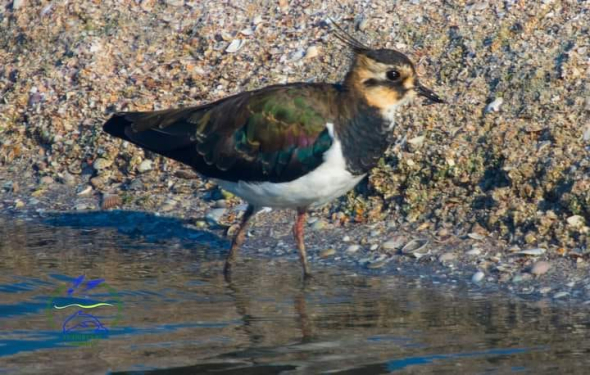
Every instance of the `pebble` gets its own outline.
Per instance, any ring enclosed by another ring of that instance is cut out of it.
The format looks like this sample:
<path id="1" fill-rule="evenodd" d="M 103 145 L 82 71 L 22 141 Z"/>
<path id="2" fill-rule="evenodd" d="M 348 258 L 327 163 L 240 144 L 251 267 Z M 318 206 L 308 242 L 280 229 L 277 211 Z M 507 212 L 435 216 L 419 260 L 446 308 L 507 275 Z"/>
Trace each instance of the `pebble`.
<path id="1" fill-rule="evenodd" d="M 569 226 L 576 228 L 579 228 L 584 226 L 585 222 L 584 217 L 583 217 L 579 215 L 575 215 L 568 217 L 566 220 Z"/>
<path id="2" fill-rule="evenodd" d="M 81 187 L 77 193 L 78 196 L 87 196 L 91 194 L 93 190 L 92 186 L 86 185 L 88 186 L 82 187 Z"/>
<path id="3" fill-rule="evenodd" d="M 468 237 L 475 240 L 482 240 L 486 237 L 485 236 L 478 233 L 470 233 L 469 232 Z"/>
<path id="4" fill-rule="evenodd" d="M 455 253 L 447 252 L 439 256 L 438 260 L 442 263 L 448 262 L 456 259 L 456 257 L 457 257 Z"/>
<path id="5" fill-rule="evenodd" d="M 25 204 L 22 200 L 18 199 L 15 202 L 15 209 L 19 209 L 25 206 Z"/>
<path id="6" fill-rule="evenodd" d="M 545 261 L 540 261 L 535 263 L 531 269 L 531 274 L 538 276 L 542 275 L 548 272 L 548 271 L 551 267 L 550 263 Z"/>
<path id="7" fill-rule="evenodd" d="M 367 18 L 362 18 L 358 23 L 357 27 L 359 31 L 365 31 L 367 28 L 369 23 Z"/>
<path id="8" fill-rule="evenodd" d="M 561 291 L 563 292 L 559 292 L 553 295 L 553 299 L 560 299 L 569 296 L 569 292 Z"/>
<path id="9" fill-rule="evenodd" d="M 12 181 L 9 181 L 3 184 L 3 190 L 5 190 L 7 192 L 17 192 L 18 190 L 18 185 L 16 182 Z"/>
<path id="10" fill-rule="evenodd" d="M 398 237 L 393 237 L 384 242 L 381 246 L 383 250 L 390 251 L 394 251 L 400 249 L 405 241 L 405 238 L 400 236 L 396 236 Z"/>
<path id="11" fill-rule="evenodd" d="M 416 239 L 409 241 L 406 245 L 401 248 L 401 252 L 406 255 L 419 253 L 423 255 L 422 253 L 425 253 L 426 247 L 428 245 L 429 241 L 425 239 Z"/>
<path id="12" fill-rule="evenodd" d="M 333 256 L 336 252 L 336 250 L 332 248 L 328 248 L 320 252 L 319 256 L 321 257 L 319 258 L 327 258 Z"/>
<path id="13" fill-rule="evenodd" d="M 381 268 L 387 264 L 388 263 L 386 259 L 380 259 L 382 260 L 377 260 L 373 262 L 368 263 L 367 268 L 372 269 L 376 269 Z"/>
<path id="14" fill-rule="evenodd" d="M 465 254 L 469 256 L 476 256 L 481 254 L 481 250 L 477 248 L 475 248 L 466 252 Z"/>
<path id="15" fill-rule="evenodd" d="M 152 170 L 153 166 L 153 162 L 151 160 L 147 159 L 141 162 L 137 168 L 138 172 L 140 173 L 144 173 L 149 171 Z"/>
<path id="16" fill-rule="evenodd" d="M 25 4 L 26 0 L 13 0 L 12 7 L 13 10 L 16 10 L 22 8 Z"/>
<path id="17" fill-rule="evenodd" d="M 319 220 L 319 218 L 314 216 L 315 217 L 309 217 L 307 221 L 308 225 L 311 225 Z"/>
<path id="18" fill-rule="evenodd" d="M 342 240 L 344 242 L 349 242 L 351 241 L 351 237 L 347 235 L 343 237 Z"/>
<path id="19" fill-rule="evenodd" d="M 166 200 L 160 210 L 160 211 L 167 212 L 172 211 L 176 206 L 178 202 L 177 201 L 172 199 L 167 199 L 169 200 Z"/>
<path id="20" fill-rule="evenodd" d="M 227 208 L 227 204 L 226 200 L 222 199 L 220 200 L 216 200 L 213 205 L 214 208 Z"/>
<path id="21" fill-rule="evenodd" d="M 61 178 L 61 180 L 64 184 L 68 186 L 72 186 L 76 184 L 76 180 L 74 176 L 68 172 L 64 172 Z"/>
<path id="22" fill-rule="evenodd" d="M 481 282 L 484 279 L 485 275 L 482 271 L 477 271 L 477 272 L 473 274 L 472 279 L 471 277 L 472 282 L 477 283 Z"/>
<path id="23" fill-rule="evenodd" d="M 135 179 L 129 184 L 128 189 L 131 190 L 140 190 L 143 188 L 143 184 L 141 180 L 139 179 Z"/>
<path id="24" fill-rule="evenodd" d="M 373 244 L 370 246 L 370 250 L 373 251 L 377 250 L 379 247 L 379 245 L 377 244 Z"/>
<path id="25" fill-rule="evenodd" d="M 218 208 L 210 210 L 206 215 L 205 218 L 207 222 L 211 225 L 217 225 L 223 216 L 225 214 L 226 210 L 225 208 Z"/>
<path id="26" fill-rule="evenodd" d="M 44 185 L 50 185 L 54 183 L 54 179 L 52 177 L 48 176 L 45 176 L 41 178 L 39 182 Z"/>
<path id="27" fill-rule="evenodd" d="M 519 251 L 514 254 L 520 255 L 539 256 L 545 253 L 546 251 L 545 249 L 541 248 L 535 248 L 533 249 L 527 249 L 520 251 Z"/>
<path id="28" fill-rule="evenodd" d="M 376 237 L 380 235 L 382 233 L 378 230 L 372 230 L 370 233 L 370 237 Z"/>
<path id="29" fill-rule="evenodd" d="M 407 141 L 408 146 L 411 152 L 414 152 L 421 148 L 424 143 L 425 139 L 425 136 L 417 136 Z"/>
<path id="30" fill-rule="evenodd" d="M 310 59 L 318 56 L 319 55 L 319 51 L 318 47 L 314 46 L 309 46 L 305 53 L 305 57 L 306 59 Z"/>
<path id="31" fill-rule="evenodd" d="M 99 189 L 99 190 L 104 188 L 105 184 L 104 180 L 100 177 L 94 177 L 90 179 L 90 183 L 95 189 Z"/>
<path id="32" fill-rule="evenodd" d="M 101 171 L 111 166 L 112 164 L 112 162 L 104 158 L 98 158 L 94 161 L 93 166 L 93 168 L 97 171 Z"/>
<path id="33" fill-rule="evenodd" d="M 324 229 L 326 226 L 326 222 L 325 222 L 322 220 L 317 220 L 311 225 L 311 229 L 316 231 Z"/>
<path id="34" fill-rule="evenodd" d="M 228 53 L 234 53 L 241 49 L 245 43 L 245 40 L 241 39 L 234 39 L 228 46 L 225 51 Z"/>
<path id="35" fill-rule="evenodd" d="M 74 206 L 74 210 L 78 211 L 82 211 L 87 209 L 88 207 L 87 205 L 83 203 L 79 203 Z"/>
<path id="36" fill-rule="evenodd" d="M 360 245 L 353 244 L 353 245 L 348 246 L 345 251 L 346 253 L 351 254 L 355 253 L 361 249 Z"/>
<path id="37" fill-rule="evenodd" d="M 499 112 L 500 108 L 503 103 L 503 98 L 499 97 L 495 99 L 495 100 L 488 104 L 485 110 L 486 113 L 493 112 Z"/>

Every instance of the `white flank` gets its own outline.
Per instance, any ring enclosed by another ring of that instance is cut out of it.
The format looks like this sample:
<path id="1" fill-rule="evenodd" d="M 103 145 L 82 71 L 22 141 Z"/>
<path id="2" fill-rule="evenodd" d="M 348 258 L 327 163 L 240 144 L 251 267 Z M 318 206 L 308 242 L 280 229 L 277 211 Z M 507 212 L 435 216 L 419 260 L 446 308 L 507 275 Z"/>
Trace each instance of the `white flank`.
<path id="1" fill-rule="evenodd" d="M 246 182 L 242 181 L 232 182 L 220 180 L 215 180 L 222 188 L 233 193 L 255 206 L 262 207 L 289 208 L 308 207 L 313 209 L 319 207 L 344 194 L 356 186 L 365 175 L 354 176 L 346 170 L 346 164 L 342 152 L 341 142 L 335 137 L 331 148 L 324 154 L 324 162 L 318 167 L 309 173 L 293 181 L 281 183 L 261 182 Z M 334 136 L 333 124 L 327 123 L 327 127 L 331 136 Z"/>

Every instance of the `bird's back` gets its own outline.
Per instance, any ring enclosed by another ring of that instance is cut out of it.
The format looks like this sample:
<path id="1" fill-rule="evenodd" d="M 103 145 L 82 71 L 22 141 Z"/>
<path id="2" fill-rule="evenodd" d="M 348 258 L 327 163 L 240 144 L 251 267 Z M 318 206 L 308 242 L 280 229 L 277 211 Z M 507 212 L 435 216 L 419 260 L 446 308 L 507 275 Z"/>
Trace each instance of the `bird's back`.
<path id="1" fill-rule="evenodd" d="M 337 120 L 336 108 L 339 92 L 338 87 L 330 84 L 298 84 L 271 86 L 260 90 L 243 93 L 201 106 L 150 112 L 131 112 L 114 114 L 104 125 L 103 130 L 114 136 L 131 142 L 145 149 L 179 161 L 192 167 L 205 176 L 228 181 L 260 181 L 283 182 L 295 180 L 322 164 L 323 156 L 334 142 L 326 124 Z"/>

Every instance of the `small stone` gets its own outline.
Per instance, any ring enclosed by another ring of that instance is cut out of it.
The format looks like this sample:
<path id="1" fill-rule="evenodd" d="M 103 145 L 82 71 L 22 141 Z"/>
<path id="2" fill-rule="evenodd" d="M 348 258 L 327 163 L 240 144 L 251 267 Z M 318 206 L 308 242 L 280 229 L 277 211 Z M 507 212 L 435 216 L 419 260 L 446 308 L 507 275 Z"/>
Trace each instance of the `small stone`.
<path id="1" fill-rule="evenodd" d="M 482 281 L 484 279 L 485 275 L 482 271 L 476 271 L 478 272 L 474 273 L 471 279 L 473 283 L 478 283 Z"/>
<path id="2" fill-rule="evenodd" d="M 553 295 L 553 299 L 560 299 L 569 296 L 569 292 L 561 291 L 563 292 L 559 292 Z"/>
<path id="3" fill-rule="evenodd" d="M 23 208 L 25 205 L 25 204 L 22 200 L 18 199 L 16 201 L 15 199 L 15 204 L 14 208 L 17 209 Z"/>
<path id="4" fill-rule="evenodd" d="M 425 140 L 425 136 L 419 136 L 411 139 L 407 141 L 408 146 L 410 151 L 414 152 L 420 149 L 423 145 Z"/>
<path id="5" fill-rule="evenodd" d="M 93 190 L 92 186 L 86 185 L 88 186 L 81 187 L 77 193 L 78 196 L 87 196 L 91 194 Z"/>
<path id="6" fill-rule="evenodd" d="M 74 205 L 74 210 L 79 211 L 87 210 L 88 208 L 89 207 L 85 204 L 81 203 Z"/>
<path id="7" fill-rule="evenodd" d="M 225 208 L 218 208 L 210 210 L 206 215 L 205 218 L 207 222 L 211 225 L 217 225 L 223 216 L 225 214 L 226 210 Z"/>
<path id="8" fill-rule="evenodd" d="M 166 4 L 175 7 L 179 7 L 184 5 L 184 0 L 165 0 Z"/>
<path id="9" fill-rule="evenodd" d="M 43 185 L 50 185 L 54 183 L 54 181 L 52 177 L 48 176 L 45 176 L 41 178 L 39 182 Z"/>
<path id="10" fill-rule="evenodd" d="M 350 242 L 351 240 L 350 236 L 347 235 L 343 237 L 342 241 L 345 242 Z"/>
<path id="11" fill-rule="evenodd" d="M 468 237 L 475 240 L 482 240 L 486 237 L 484 235 L 477 233 L 470 233 L 469 232 Z"/>
<path id="12" fill-rule="evenodd" d="M 104 180 L 100 177 L 92 177 L 89 182 L 95 189 L 101 190 L 104 188 L 105 184 Z"/>
<path id="13" fill-rule="evenodd" d="M 22 8 L 25 4 L 26 0 L 13 0 L 12 7 L 13 10 L 16 10 Z"/>
<path id="14" fill-rule="evenodd" d="M 333 256 L 336 252 L 336 250 L 332 248 L 328 248 L 320 252 L 319 256 L 321 257 L 319 258 L 327 258 Z"/>
<path id="15" fill-rule="evenodd" d="M 322 220 L 317 220 L 311 225 L 311 229 L 316 231 L 324 229 L 326 226 L 326 222 Z"/>
<path id="16" fill-rule="evenodd" d="M 153 162 L 151 160 L 147 159 L 141 162 L 137 168 L 138 172 L 140 173 L 144 173 L 149 171 L 152 170 L 153 166 Z"/>
<path id="17" fill-rule="evenodd" d="M 535 248 L 533 249 L 527 249 L 520 251 L 516 252 L 515 254 L 519 255 L 538 256 L 543 255 L 546 251 L 545 249 L 541 248 Z"/>
<path id="18" fill-rule="evenodd" d="M 305 53 L 305 58 L 307 59 L 311 59 L 318 56 L 319 52 L 319 51 L 318 47 L 314 46 L 309 46 L 311 47 L 308 47 Z"/>
<path id="19" fill-rule="evenodd" d="M 455 253 L 447 252 L 439 256 L 438 260 L 442 263 L 448 262 L 456 259 L 456 255 Z"/>
<path id="20" fill-rule="evenodd" d="M 369 23 L 367 18 L 362 18 L 358 23 L 357 27 L 359 31 L 365 31 L 367 28 Z"/>
<path id="21" fill-rule="evenodd" d="M 353 245 L 348 246 L 345 251 L 346 253 L 351 254 L 355 253 L 361 249 L 360 245 L 353 244 Z"/>
<path id="22" fill-rule="evenodd" d="M 69 186 L 73 186 L 76 184 L 76 180 L 74 176 L 68 172 L 64 172 L 61 178 L 61 180 L 65 185 Z"/>
<path id="23" fill-rule="evenodd" d="M 376 251 L 379 247 L 379 245 L 377 244 L 373 244 L 370 246 L 370 250 L 372 251 Z"/>
<path id="24" fill-rule="evenodd" d="M 521 274 L 519 274 L 515 275 L 512 279 L 512 283 L 517 284 L 522 282 L 523 280 L 523 278 Z"/>
<path id="25" fill-rule="evenodd" d="M 214 208 L 227 208 L 227 204 L 226 200 L 222 199 L 220 200 L 216 200 L 213 205 Z"/>
<path id="26" fill-rule="evenodd" d="M 376 269 L 381 268 L 387 264 L 387 260 L 385 259 L 381 259 L 373 262 L 368 263 L 367 268 L 372 269 Z"/>
<path id="27" fill-rule="evenodd" d="M 112 162 L 106 159 L 102 158 L 98 158 L 94 161 L 93 165 L 93 168 L 98 171 L 101 171 L 111 166 L 112 164 Z"/>
<path id="28" fill-rule="evenodd" d="M 167 199 L 169 200 L 166 200 L 160 210 L 160 211 L 164 212 L 168 212 L 173 210 L 176 206 L 178 202 L 177 201 L 172 199 Z"/>
<path id="29" fill-rule="evenodd" d="M 140 190 L 143 188 L 143 184 L 141 180 L 139 179 L 134 179 L 128 186 L 128 190 Z"/>
<path id="30" fill-rule="evenodd" d="M 481 250 L 477 248 L 475 248 L 466 252 L 465 254 L 469 256 L 476 256 L 481 254 Z"/>
<path id="31" fill-rule="evenodd" d="M 493 112 L 499 112 L 500 108 L 503 103 L 503 98 L 499 97 L 495 99 L 495 100 L 488 104 L 485 110 L 486 113 Z"/>
<path id="32" fill-rule="evenodd" d="M 241 39 L 235 39 L 229 44 L 225 51 L 228 53 L 234 53 L 241 49 L 245 43 L 245 40 Z"/>
<path id="33" fill-rule="evenodd" d="M 12 181 L 9 181 L 3 184 L 3 190 L 5 190 L 7 192 L 17 192 L 18 190 L 18 185 L 16 182 Z"/>
<path id="34" fill-rule="evenodd" d="M 538 276 L 542 275 L 548 272 L 548 271 L 551 267 L 550 263 L 545 261 L 540 261 L 535 263 L 531 269 L 531 274 Z"/>
<path id="35" fill-rule="evenodd" d="M 400 236 L 396 236 L 398 237 L 393 237 L 384 242 L 381 246 L 383 250 L 388 251 L 395 251 L 401 248 L 405 242 L 405 238 Z"/>
<path id="36" fill-rule="evenodd" d="M 580 228 L 584 226 L 585 224 L 585 218 L 579 215 L 574 215 L 572 216 L 571 216 L 566 219 L 569 226 L 575 228 Z"/>

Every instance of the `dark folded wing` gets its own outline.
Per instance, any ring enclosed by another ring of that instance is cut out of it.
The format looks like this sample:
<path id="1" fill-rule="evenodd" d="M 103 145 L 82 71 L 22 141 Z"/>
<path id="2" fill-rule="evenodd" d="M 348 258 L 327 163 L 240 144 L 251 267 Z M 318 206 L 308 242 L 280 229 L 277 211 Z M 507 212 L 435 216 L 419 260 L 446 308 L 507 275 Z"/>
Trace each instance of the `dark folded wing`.
<path id="1" fill-rule="evenodd" d="M 335 99 L 336 89 L 329 85 L 296 84 L 272 87 L 257 91 L 243 93 L 205 106 L 149 112 L 132 112 L 115 114 L 104 126 L 104 130 L 117 137 L 127 140 L 153 152 L 172 158 L 188 165 L 206 176 L 231 181 L 262 181 L 283 182 L 293 180 L 316 168 L 323 160 L 323 154 L 332 146 L 332 139 L 326 126 L 326 122 L 333 122 L 334 116 L 330 101 Z M 317 100 L 321 95 L 323 100 Z"/>

